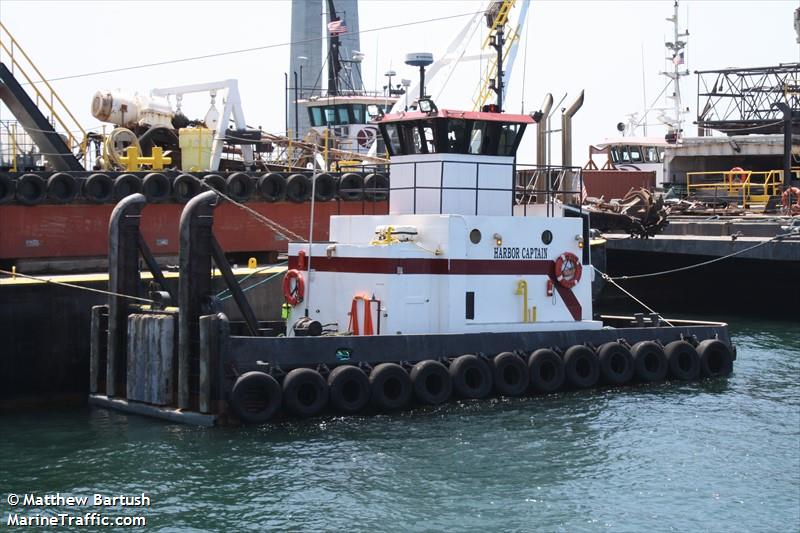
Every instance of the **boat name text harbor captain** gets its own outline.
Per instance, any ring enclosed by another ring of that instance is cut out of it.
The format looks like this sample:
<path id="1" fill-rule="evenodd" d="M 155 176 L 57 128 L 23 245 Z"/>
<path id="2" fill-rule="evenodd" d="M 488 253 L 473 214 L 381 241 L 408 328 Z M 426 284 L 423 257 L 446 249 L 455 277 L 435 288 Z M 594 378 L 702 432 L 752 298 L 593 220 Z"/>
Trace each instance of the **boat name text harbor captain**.
<path id="1" fill-rule="evenodd" d="M 545 247 L 494 247 L 493 259 L 547 259 L 548 253 L 548 249 Z"/>

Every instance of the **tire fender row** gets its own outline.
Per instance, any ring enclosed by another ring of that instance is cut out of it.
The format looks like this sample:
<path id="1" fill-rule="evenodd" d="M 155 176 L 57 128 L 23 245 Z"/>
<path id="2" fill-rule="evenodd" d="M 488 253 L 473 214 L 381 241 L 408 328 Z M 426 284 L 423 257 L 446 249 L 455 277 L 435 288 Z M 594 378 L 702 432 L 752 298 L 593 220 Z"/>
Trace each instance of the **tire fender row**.
<path id="1" fill-rule="evenodd" d="M 313 174 L 309 172 L 270 172 L 262 173 L 242 172 L 220 173 L 122 173 L 84 172 L 80 173 L 62 172 L 41 172 L 16 174 L 0 173 L 0 205 L 14 203 L 27 206 L 46 204 L 67 204 L 77 202 L 95 204 L 115 203 L 133 193 L 145 194 L 149 203 L 185 203 L 208 187 L 229 195 L 236 202 L 262 201 L 271 202 L 287 201 L 300 204 L 309 201 L 313 193 L 315 201 L 326 202 L 337 199 L 345 201 L 382 201 L 388 198 L 389 179 L 385 174 L 372 172 L 335 174 L 324 172 Z"/>
<path id="2" fill-rule="evenodd" d="M 413 364 L 406 362 L 343 364 L 330 369 L 322 363 L 315 368 L 301 367 L 286 372 L 272 367 L 269 372 L 249 371 L 238 376 L 228 394 L 229 404 L 234 415 L 245 423 L 265 423 L 280 413 L 301 418 L 315 416 L 326 410 L 351 415 L 370 409 L 380 411 L 398 411 L 413 404 L 438 405 L 455 398 L 481 399 L 492 395 L 514 397 L 530 394 L 550 394 L 565 389 L 586 389 L 599 385 L 615 387 L 631 383 L 653 383 L 667 380 L 687 381 L 730 376 L 734 354 L 729 345 L 717 339 L 698 340 L 681 338 L 665 345 L 658 341 L 645 340 L 630 345 L 623 339 L 596 346 L 583 344 L 566 347 L 539 348 L 529 353 L 518 351 L 503 352 L 491 357 L 475 354 L 466 354 L 452 358 L 422 360 Z"/>

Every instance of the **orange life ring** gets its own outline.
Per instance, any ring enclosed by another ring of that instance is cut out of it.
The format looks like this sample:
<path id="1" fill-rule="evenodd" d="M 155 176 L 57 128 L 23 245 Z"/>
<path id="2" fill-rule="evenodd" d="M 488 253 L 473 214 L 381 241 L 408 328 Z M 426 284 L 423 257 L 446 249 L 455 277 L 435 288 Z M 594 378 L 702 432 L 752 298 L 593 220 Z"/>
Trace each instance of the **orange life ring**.
<path id="1" fill-rule="evenodd" d="M 564 252 L 555 260 L 555 273 L 556 279 L 561 286 L 567 288 L 572 288 L 580 281 L 582 272 L 582 266 L 578 258 L 575 254 L 568 252 Z"/>
<path id="2" fill-rule="evenodd" d="M 731 174 L 731 178 L 732 182 L 739 183 L 744 182 L 747 177 L 747 171 L 740 167 L 737 166 L 732 168 L 729 172 Z"/>
<path id="3" fill-rule="evenodd" d="M 302 302 L 304 297 L 304 279 L 301 272 L 295 269 L 291 269 L 286 272 L 283 282 L 283 291 L 286 302 L 292 306 L 295 306 Z M 292 288 L 292 280 L 295 281 L 294 291 Z"/>
<path id="4" fill-rule="evenodd" d="M 781 197 L 782 205 L 793 213 L 800 213 L 800 188 L 796 187 L 790 187 L 783 192 Z M 795 203 L 792 207 L 791 202 L 791 197 L 792 193 L 795 197 Z"/>

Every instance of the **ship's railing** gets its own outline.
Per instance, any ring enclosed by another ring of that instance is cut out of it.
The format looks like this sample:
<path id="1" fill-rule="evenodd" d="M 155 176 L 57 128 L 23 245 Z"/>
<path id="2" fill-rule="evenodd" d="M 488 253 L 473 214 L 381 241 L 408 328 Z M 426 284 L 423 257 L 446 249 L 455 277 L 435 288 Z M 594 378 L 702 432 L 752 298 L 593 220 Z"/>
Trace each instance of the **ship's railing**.
<path id="1" fill-rule="evenodd" d="M 9 120 L 0 120 L 0 170 L 13 172 L 31 170 L 37 167 L 41 156 L 34 142 L 17 121 Z"/>
<path id="2" fill-rule="evenodd" d="M 725 201 L 729 202 L 734 201 L 743 206 L 767 205 L 771 198 L 777 197 L 781 193 L 783 182 L 783 170 L 755 171 L 734 169 L 727 171 L 692 172 L 686 174 L 686 187 L 688 195 L 721 202 Z M 800 167 L 791 169 L 792 174 L 795 179 L 800 178 Z"/>
<path id="3" fill-rule="evenodd" d="M 66 137 L 67 144 L 73 152 L 83 153 L 86 147 L 86 132 L 72 113 L 31 59 L 8 30 L 5 25 L 0 22 L 0 61 L 7 62 L 12 73 L 16 76 L 21 75 L 23 84 L 28 86 L 37 106 L 46 109 L 50 116 L 50 120 L 56 130 Z"/>
<path id="4" fill-rule="evenodd" d="M 552 217 L 555 213 L 555 203 L 570 204 L 580 207 L 586 196 L 581 167 L 547 166 L 542 166 L 526 164 L 516 164 L 515 205 L 522 206 L 522 213 L 527 215 L 528 206 L 545 205 L 547 215 Z"/>

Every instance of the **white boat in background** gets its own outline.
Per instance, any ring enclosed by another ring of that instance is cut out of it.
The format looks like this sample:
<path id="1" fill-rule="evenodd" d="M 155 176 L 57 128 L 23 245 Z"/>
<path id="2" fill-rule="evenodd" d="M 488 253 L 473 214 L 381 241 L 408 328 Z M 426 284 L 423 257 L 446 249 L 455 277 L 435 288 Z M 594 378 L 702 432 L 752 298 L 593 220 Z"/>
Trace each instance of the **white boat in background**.
<path id="1" fill-rule="evenodd" d="M 590 148 L 590 159 L 596 167 L 598 162 L 594 159 L 594 155 L 605 154 L 608 158 L 600 164 L 599 168 L 607 169 L 610 167 L 625 171 L 655 171 L 655 184 L 657 188 L 662 188 L 664 180 L 664 169 L 665 151 L 670 144 L 662 138 L 654 137 L 621 137 L 606 140 Z"/>

